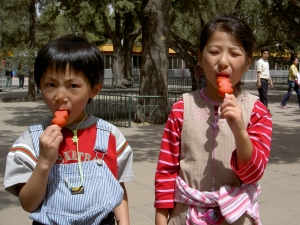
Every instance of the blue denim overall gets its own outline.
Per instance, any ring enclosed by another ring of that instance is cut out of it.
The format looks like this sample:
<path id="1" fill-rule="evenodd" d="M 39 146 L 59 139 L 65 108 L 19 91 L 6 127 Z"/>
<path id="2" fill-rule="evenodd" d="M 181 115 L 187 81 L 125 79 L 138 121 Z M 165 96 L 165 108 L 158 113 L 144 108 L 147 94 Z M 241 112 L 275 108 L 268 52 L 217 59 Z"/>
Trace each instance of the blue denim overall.
<path id="1" fill-rule="evenodd" d="M 82 162 L 83 180 L 84 194 L 72 194 L 64 178 L 66 177 L 71 184 L 75 186 L 79 185 L 81 181 L 79 173 L 78 163 L 64 164 L 54 164 L 51 168 L 48 181 L 47 190 L 44 200 L 40 208 L 36 211 L 31 213 L 29 217 L 33 220 L 43 224 L 71 225 L 82 225 L 86 224 L 91 225 L 98 225 L 114 208 L 120 204 L 123 198 L 124 191 L 105 163 L 100 164 L 95 160 L 86 162 Z M 97 118 L 97 128 L 95 145 L 94 150 L 104 153 L 107 152 L 110 129 L 108 122 Z M 38 159 L 39 153 L 39 137 L 43 131 L 42 125 L 35 125 L 29 127 L 35 150 Z M 79 141 L 83 143 L 84 139 Z"/>

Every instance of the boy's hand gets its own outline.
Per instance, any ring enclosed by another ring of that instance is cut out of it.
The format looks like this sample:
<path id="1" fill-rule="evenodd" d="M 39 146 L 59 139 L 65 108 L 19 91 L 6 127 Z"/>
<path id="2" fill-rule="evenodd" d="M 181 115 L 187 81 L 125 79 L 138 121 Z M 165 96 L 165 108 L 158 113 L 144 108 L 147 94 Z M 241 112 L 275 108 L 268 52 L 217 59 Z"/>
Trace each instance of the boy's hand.
<path id="1" fill-rule="evenodd" d="M 39 161 L 40 163 L 44 163 L 47 167 L 51 167 L 55 162 L 57 159 L 59 146 L 63 139 L 63 136 L 61 132 L 62 127 L 61 129 L 58 125 L 50 125 L 52 126 L 48 126 L 42 134 L 39 139 L 39 151 L 40 149 Z"/>
<path id="2" fill-rule="evenodd" d="M 220 108 L 221 116 L 219 117 L 223 119 L 225 118 L 226 119 L 229 126 L 235 136 L 238 136 L 245 128 L 242 111 L 242 109 L 238 102 L 237 101 L 234 95 L 230 94 L 231 95 L 226 95 Z"/>

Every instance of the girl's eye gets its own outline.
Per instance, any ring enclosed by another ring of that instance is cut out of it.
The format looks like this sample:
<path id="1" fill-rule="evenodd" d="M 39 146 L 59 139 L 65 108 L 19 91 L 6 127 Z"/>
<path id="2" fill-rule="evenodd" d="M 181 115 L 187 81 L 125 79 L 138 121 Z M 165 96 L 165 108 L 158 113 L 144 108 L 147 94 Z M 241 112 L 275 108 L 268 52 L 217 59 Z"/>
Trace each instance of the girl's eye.
<path id="1" fill-rule="evenodd" d="M 243 55 L 240 53 L 232 53 L 232 56 L 237 57 Z"/>
<path id="2" fill-rule="evenodd" d="M 209 51 L 210 54 L 214 55 L 218 54 L 218 51 Z"/>

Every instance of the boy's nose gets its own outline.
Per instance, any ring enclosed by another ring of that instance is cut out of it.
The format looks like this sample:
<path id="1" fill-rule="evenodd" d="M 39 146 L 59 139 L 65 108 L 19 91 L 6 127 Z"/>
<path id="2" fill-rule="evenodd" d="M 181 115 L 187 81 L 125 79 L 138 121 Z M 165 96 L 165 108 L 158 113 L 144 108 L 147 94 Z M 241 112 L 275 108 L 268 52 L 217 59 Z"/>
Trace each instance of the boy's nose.
<path id="1" fill-rule="evenodd" d="M 61 104 L 61 103 L 66 102 L 67 102 L 68 99 L 66 94 L 62 91 L 58 91 L 56 94 L 55 99 L 55 101 Z"/>

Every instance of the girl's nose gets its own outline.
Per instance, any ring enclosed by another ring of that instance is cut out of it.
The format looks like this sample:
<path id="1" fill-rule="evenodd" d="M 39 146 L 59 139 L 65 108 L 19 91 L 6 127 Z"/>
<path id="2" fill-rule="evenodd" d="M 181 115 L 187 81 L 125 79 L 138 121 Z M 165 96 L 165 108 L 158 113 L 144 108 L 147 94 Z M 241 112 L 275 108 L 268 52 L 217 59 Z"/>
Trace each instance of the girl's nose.
<path id="1" fill-rule="evenodd" d="M 228 67 L 228 60 L 226 56 L 226 54 L 222 54 L 219 61 L 219 67 L 223 69 Z"/>

